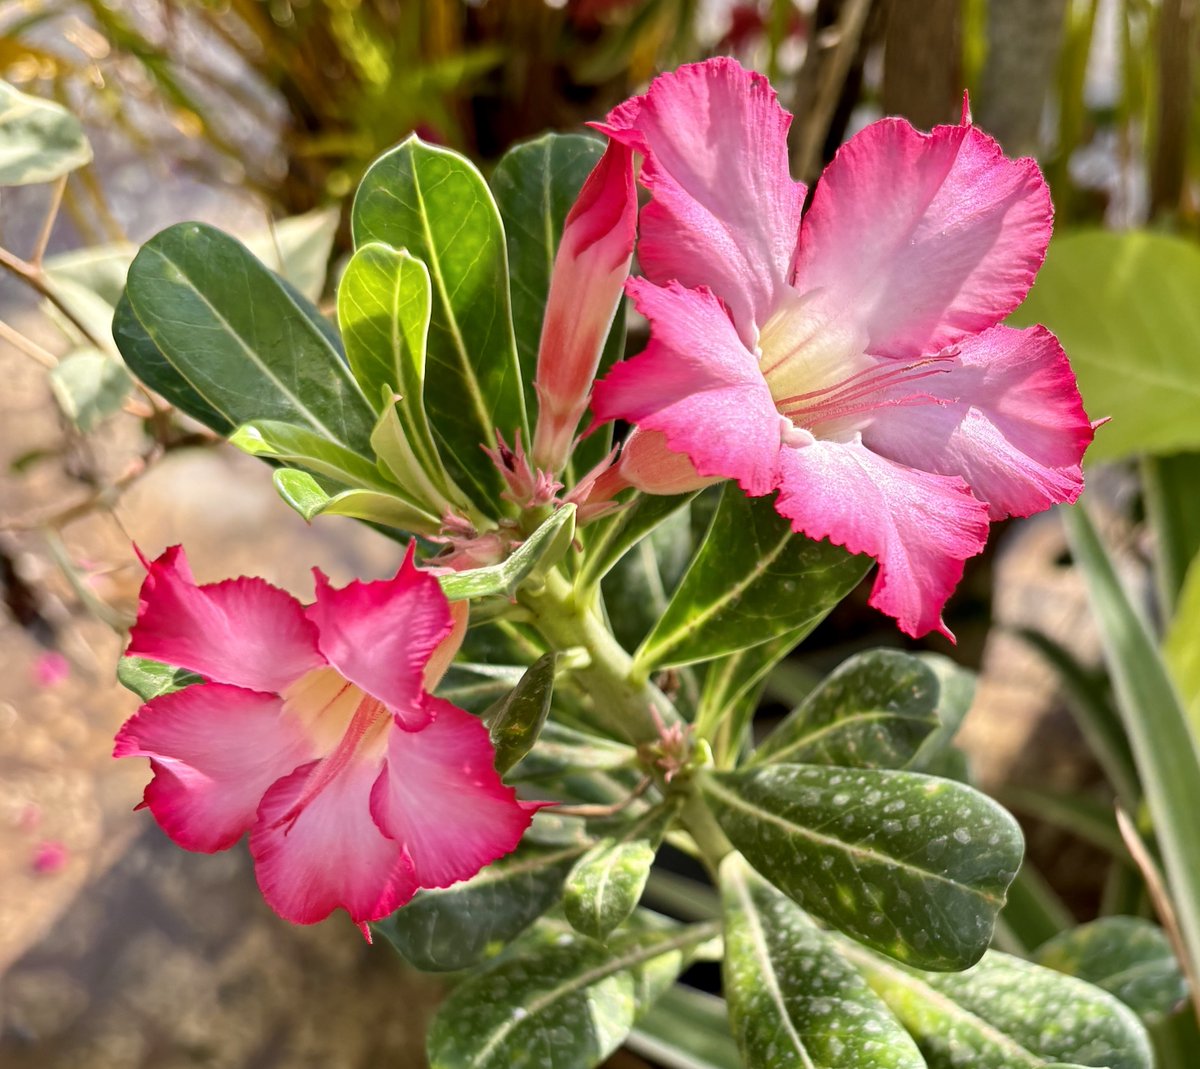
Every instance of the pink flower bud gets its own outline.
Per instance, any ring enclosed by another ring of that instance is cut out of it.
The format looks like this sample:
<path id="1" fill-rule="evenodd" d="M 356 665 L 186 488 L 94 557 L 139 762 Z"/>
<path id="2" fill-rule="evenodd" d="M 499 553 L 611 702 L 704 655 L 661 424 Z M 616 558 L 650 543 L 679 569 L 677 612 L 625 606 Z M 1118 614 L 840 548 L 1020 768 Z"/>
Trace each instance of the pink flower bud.
<path id="1" fill-rule="evenodd" d="M 623 284 L 628 274 L 636 231 L 637 203 L 631 149 L 612 141 L 586 181 L 567 218 L 555 261 L 539 349 L 536 382 L 539 406 L 533 454 L 536 466 L 550 472 L 560 472 L 566 465 L 581 417 L 587 408 L 602 349 L 621 298 Z"/>

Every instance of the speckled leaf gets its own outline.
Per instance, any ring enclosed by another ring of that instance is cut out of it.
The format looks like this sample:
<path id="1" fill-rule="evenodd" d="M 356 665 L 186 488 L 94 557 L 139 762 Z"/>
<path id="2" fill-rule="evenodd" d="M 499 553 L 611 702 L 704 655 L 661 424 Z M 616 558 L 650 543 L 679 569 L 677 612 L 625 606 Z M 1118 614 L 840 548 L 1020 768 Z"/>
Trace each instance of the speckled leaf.
<path id="1" fill-rule="evenodd" d="M 426 972 L 453 971 L 473 966 L 515 938 L 558 900 L 564 878 L 589 844 L 586 840 L 549 845 L 527 840 L 511 854 L 482 870 L 476 877 L 445 889 L 422 891 L 407 905 L 389 917 L 371 926 L 386 937 L 407 961 Z"/>
<path id="2" fill-rule="evenodd" d="M 92 161 L 92 151 L 79 120 L 59 104 L 22 93 L 7 82 L 0 80 L 0 186 L 14 186 L 52 181 Z"/>
<path id="3" fill-rule="evenodd" d="M 196 673 L 142 657 L 124 656 L 117 663 L 117 679 L 122 685 L 145 701 L 180 690 L 188 686 L 204 682 L 204 678 Z"/>
<path id="4" fill-rule="evenodd" d="M 529 752 L 546 722 L 553 695 L 557 654 L 552 652 L 544 655 L 532 665 L 513 689 L 482 716 L 495 748 L 495 768 L 503 776 Z"/>
<path id="5" fill-rule="evenodd" d="M 937 711 L 940 687 L 936 674 L 916 657 L 896 650 L 880 649 L 858 653 L 841 664 L 772 732 L 755 752 L 755 762 L 824 764 L 868 768 L 900 768 L 910 761 L 930 734 L 941 725 Z"/>
<path id="6" fill-rule="evenodd" d="M 1062 933 L 1039 947 L 1033 958 L 1037 963 L 1092 983 L 1110 992 L 1147 1020 L 1168 1015 L 1187 997 L 1187 985 L 1169 941 L 1162 929 L 1142 917 L 1108 916 Z"/>
<path id="7" fill-rule="evenodd" d="M 1113 1069 L 1154 1069 L 1149 1039 L 1135 1014 L 1112 995 L 1081 980 L 991 950 L 976 967 L 958 974 L 920 973 L 881 959 L 847 940 L 839 941 L 844 954 L 858 965 L 869 982 L 917 1041 L 930 1069 L 1045 1069 L 1046 1062 Z"/>
<path id="8" fill-rule="evenodd" d="M 943 655 L 924 651 L 915 657 L 933 672 L 939 682 L 936 709 L 939 725 L 924 741 L 906 767 L 914 771 L 932 771 L 932 764 L 948 750 L 974 700 L 976 685 L 976 674 Z"/>
<path id="9" fill-rule="evenodd" d="M 722 980 L 731 1022 L 746 1069 L 845 1069 L 851 1065 L 874 1069 L 926 1069 L 916 1045 L 854 967 L 843 958 L 832 943 L 795 903 L 764 881 L 735 852 L 722 861 L 720 879 L 725 925 L 725 955 Z"/>
<path id="10" fill-rule="evenodd" d="M 730 841 L 760 873 L 815 916 L 898 960 L 930 969 L 961 969 L 977 961 L 986 949 L 1007 888 L 1020 865 L 1024 845 L 1018 825 L 1008 813 L 986 796 L 962 784 L 908 772 L 799 765 L 770 765 L 745 771 L 706 774 L 700 778 L 701 793 Z"/>
<path id="11" fill-rule="evenodd" d="M 263 265 L 240 242 L 205 224 L 182 223 L 164 230 L 144 244 L 129 269 L 126 291 L 130 312 L 171 369 L 169 374 L 153 358 L 148 369 L 141 366 L 144 347 L 124 345 L 124 333 L 114 323 L 114 334 L 129 367 L 155 389 L 163 390 L 163 378 L 181 380 L 183 384 L 163 393 L 174 402 L 177 394 L 198 393 L 206 406 L 234 425 L 255 420 L 273 420 L 295 424 L 369 458 L 373 412 L 347 369 L 329 327 L 302 296 Z"/>
<path id="12" fill-rule="evenodd" d="M 640 899 L 663 836 L 674 818 L 678 807 L 669 804 L 654 808 L 630 821 L 617 831 L 605 837 L 580 858 L 564 884 L 564 911 L 574 929 L 602 941 L 631 914 Z"/>
<path id="13" fill-rule="evenodd" d="M 790 523 L 776 513 L 770 498 L 749 499 L 733 483 L 726 486 L 706 538 L 662 617 L 636 654 L 636 665 L 644 671 L 706 660 L 765 642 L 789 631 L 807 635 L 860 580 L 872 562 L 827 542 L 816 542 L 791 532 Z"/>
<path id="14" fill-rule="evenodd" d="M 427 1038 L 430 1069 L 593 1069 L 620 1045 L 640 1014 L 675 981 L 690 951 L 717 931 L 713 925 L 630 931 L 603 945 L 557 926 L 545 925 L 528 934 L 498 961 L 459 986 L 441 1008 Z"/>
<path id="15" fill-rule="evenodd" d="M 492 446 L 496 428 L 511 442 L 518 428 L 528 437 L 521 371 L 516 354 L 509 300 L 509 281 L 504 232 L 492 194 L 474 165 L 454 151 L 425 143 L 414 135 L 373 163 L 362 180 L 352 208 L 352 230 L 357 248 L 376 241 L 407 251 L 427 266 L 432 286 L 432 313 L 427 343 L 426 412 L 452 477 L 482 505 L 494 503 L 505 485 L 481 446 Z"/>

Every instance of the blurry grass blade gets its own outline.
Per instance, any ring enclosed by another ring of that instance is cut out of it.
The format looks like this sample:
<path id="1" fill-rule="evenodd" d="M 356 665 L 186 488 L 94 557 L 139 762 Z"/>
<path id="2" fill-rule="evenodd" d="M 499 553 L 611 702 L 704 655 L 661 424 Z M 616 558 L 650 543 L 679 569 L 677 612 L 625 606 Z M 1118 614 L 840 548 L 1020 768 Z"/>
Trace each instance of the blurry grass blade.
<path id="1" fill-rule="evenodd" d="M 1174 616 L 1165 637 L 1163 650 L 1165 659 L 1173 680 L 1186 706 L 1193 732 L 1200 732 L 1200 554 L 1193 561 L 1188 571 Z"/>
<path id="2" fill-rule="evenodd" d="M 1144 457 L 1141 463 L 1142 485 L 1149 523 L 1155 537 L 1154 559 L 1163 615 L 1168 620 L 1173 616 L 1190 564 L 1200 556 L 1200 495 L 1195 491 L 1200 484 L 1200 453 L 1190 452 L 1170 456 Z"/>
<path id="3" fill-rule="evenodd" d="M 1119 859 L 1126 857 L 1126 849 L 1117 826 L 1110 798 L 1107 802 L 1081 794 L 1069 794 L 1030 787 L 1004 786 L 995 791 L 997 800 L 1007 807 L 1063 830 Z"/>
<path id="4" fill-rule="evenodd" d="M 726 1006 L 722 999 L 676 983 L 661 997 L 637 1024 L 626 1043 L 628 1049 L 668 1069 L 744 1069 L 730 1032 Z"/>
<path id="5" fill-rule="evenodd" d="M 1004 924 L 1018 946 L 1019 951 L 1026 956 L 1038 946 L 1074 925 L 1074 917 L 1053 889 L 1027 859 L 1008 890 L 1006 903 L 999 920 Z"/>

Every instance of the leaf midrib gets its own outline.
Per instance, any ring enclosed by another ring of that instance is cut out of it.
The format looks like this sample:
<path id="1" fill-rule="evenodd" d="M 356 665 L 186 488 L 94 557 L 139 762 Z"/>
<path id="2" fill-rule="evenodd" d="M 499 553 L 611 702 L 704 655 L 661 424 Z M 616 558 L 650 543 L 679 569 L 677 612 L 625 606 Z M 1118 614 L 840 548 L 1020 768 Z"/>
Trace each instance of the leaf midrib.
<path id="1" fill-rule="evenodd" d="M 925 716 L 884 709 L 860 710 L 815 729 L 808 734 L 793 741 L 780 750 L 767 750 L 762 755 L 762 760 L 768 760 L 772 763 L 788 763 L 785 758 L 798 750 L 812 747 L 824 739 L 851 726 L 878 721 L 903 721 L 929 725 L 931 731 L 937 727 L 939 722 L 934 712 Z"/>

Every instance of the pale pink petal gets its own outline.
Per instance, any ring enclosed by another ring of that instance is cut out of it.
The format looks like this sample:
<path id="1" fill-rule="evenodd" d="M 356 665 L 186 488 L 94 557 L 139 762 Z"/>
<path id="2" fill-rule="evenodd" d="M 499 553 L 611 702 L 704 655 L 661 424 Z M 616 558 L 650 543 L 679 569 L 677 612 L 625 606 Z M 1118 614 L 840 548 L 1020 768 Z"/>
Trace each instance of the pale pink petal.
<path id="1" fill-rule="evenodd" d="M 173 546 L 147 565 L 148 573 L 141 590 L 138 619 L 132 630 L 128 652 L 194 671 L 215 681 L 264 692 L 279 692 L 310 669 L 324 664 L 316 645 L 316 630 L 306 619 L 302 605 L 285 592 L 257 577 L 241 577 L 209 585 L 196 586 L 181 546 Z"/>
<path id="2" fill-rule="evenodd" d="M 662 432 L 670 450 L 687 455 L 700 476 L 734 478 L 751 495 L 767 494 L 775 485 L 782 423 L 755 357 L 741 341 L 720 301 L 707 289 L 689 290 L 674 282 L 660 288 L 641 279 L 632 279 L 627 287 L 640 312 L 651 321 L 651 340 L 642 355 L 616 365 L 594 391 L 593 410 L 600 421 L 624 419 L 645 430 Z"/>
<path id="3" fill-rule="evenodd" d="M 312 762 L 273 785 L 263 799 L 250 839 L 258 884 L 268 904 L 283 918 L 303 925 L 320 921 L 337 908 L 344 908 L 356 924 L 383 918 L 407 902 L 417 890 L 410 863 L 400 844 L 383 834 L 370 814 L 371 789 L 380 772 L 379 760 L 353 759 L 295 814 L 294 810 L 320 762 Z"/>
<path id="4" fill-rule="evenodd" d="M 416 732 L 394 729 L 389 736 L 386 766 L 371 795 L 372 810 L 380 827 L 403 845 L 414 866 L 416 878 L 421 887 L 444 887 L 474 875 L 484 866 L 515 849 L 539 804 L 518 802 L 514 790 L 504 785 L 493 767 L 495 753 L 485 727 L 478 719 L 444 700 L 430 698 L 428 703 L 435 714 L 431 724 Z"/>
<path id="5" fill-rule="evenodd" d="M 211 853 L 232 846 L 253 823 L 260 801 L 270 785 L 313 757 L 313 749 L 297 718 L 284 714 L 280 698 L 223 684 L 199 684 L 151 700 L 124 724 L 116 738 L 114 757 L 149 756 L 155 776 L 144 792 L 144 802 L 165 832 L 181 847 Z"/>
<path id="6" fill-rule="evenodd" d="M 700 476 L 688 456 L 669 450 L 665 435 L 657 431 L 635 429 L 627 437 L 622 447 L 618 470 L 625 484 L 651 494 L 672 495 L 690 492 L 711 484 L 717 480 Z"/>
<path id="7" fill-rule="evenodd" d="M 788 284 L 806 188 L 790 177 L 786 135 L 792 118 L 779 106 L 774 90 L 762 75 L 746 71 L 733 59 L 723 57 L 681 67 L 654 80 L 647 93 L 618 106 L 597 128 L 646 156 L 640 179 L 654 197 L 641 214 L 638 259 L 645 276 L 661 284 L 675 279 L 687 287 L 709 286 L 728 306 L 744 342 L 754 345 L 756 325 L 765 322 Z"/>
<path id="8" fill-rule="evenodd" d="M 536 382 L 539 405 L 533 453 L 535 464 L 549 472 L 560 472 L 566 465 L 580 420 L 584 414 L 601 355 L 627 278 L 636 235 L 637 201 L 631 150 L 615 141 L 611 143 L 585 183 L 565 222 L 563 234 L 555 259 L 539 347 Z"/>
<path id="9" fill-rule="evenodd" d="M 942 607 L 962 575 L 964 560 L 982 551 L 988 530 L 987 506 L 973 498 L 963 481 L 908 468 L 872 453 L 859 442 L 812 440 L 810 444 L 781 449 L 781 489 L 776 510 L 793 521 L 793 529 L 873 557 L 880 563 L 869 604 L 896 618 L 902 630 L 915 637 L 936 629 L 952 638 L 941 619 Z"/>
<path id="10" fill-rule="evenodd" d="M 429 718 L 420 708 L 425 668 L 440 643 L 454 632 L 448 603 L 436 578 L 416 568 L 412 544 L 394 579 L 369 582 L 355 581 L 340 589 L 333 589 L 324 575 L 316 570 L 316 600 L 307 610 L 308 618 L 317 626 L 320 651 L 342 676 L 385 703 L 407 728 L 417 728 Z"/>
<path id="11" fill-rule="evenodd" d="M 998 326 L 957 344 L 958 355 L 945 373 L 921 380 L 919 392 L 936 397 L 938 404 L 882 409 L 863 434 L 864 444 L 873 451 L 911 466 L 965 479 L 977 498 L 988 503 L 993 521 L 1012 515 L 1026 516 L 1060 502 L 1075 500 L 1083 489 L 1082 457 L 1093 436 L 1069 363 L 1055 336 L 1040 326 L 1022 330 Z M 898 396 L 909 392 L 898 386 L 891 391 Z"/>
<path id="12" fill-rule="evenodd" d="M 426 692 L 434 692 L 452 663 L 461 646 L 469 624 L 469 600 L 449 602 L 448 606 L 452 621 L 452 630 L 436 647 L 427 664 L 423 676 L 423 687 Z"/>
<path id="13" fill-rule="evenodd" d="M 1044 257 L 1051 231 L 1052 213 L 1048 189 L 1033 159 L 1007 160 L 994 140 L 971 126 L 941 126 L 924 135 L 902 119 L 885 119 L 870 125 L 842 146 L 818 183 L 801 232 L 795 282 L 801 292 L 816 291 L 833 316 L 855 317 L 867 332 L 869 352 L 905 357 L 937 352 L 960 339 L 997 324 L 1023 300 Z"/>

